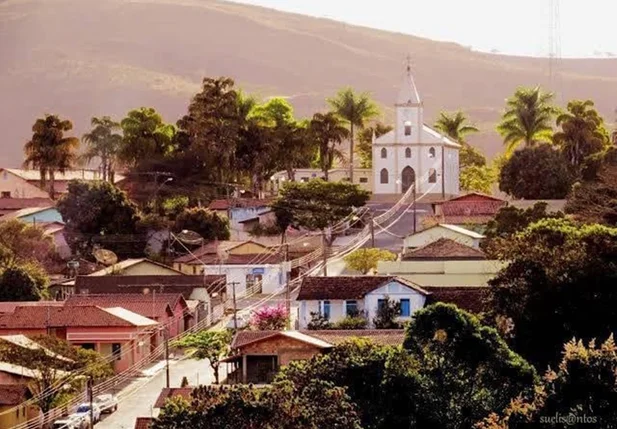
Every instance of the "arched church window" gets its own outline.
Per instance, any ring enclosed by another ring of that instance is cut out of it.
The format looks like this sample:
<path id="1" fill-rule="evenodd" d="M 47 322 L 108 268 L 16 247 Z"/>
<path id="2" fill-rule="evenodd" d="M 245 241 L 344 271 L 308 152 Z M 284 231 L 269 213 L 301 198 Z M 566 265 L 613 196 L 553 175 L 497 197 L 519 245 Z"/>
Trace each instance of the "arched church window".
<path id="1" fill-rule="evenodd" d="M 381 158 L 383 159 L 387 158 L 387 150 L 386 148 L 382 148 L 381 151 Z"/>
<path id="2" fill-rule="evenodd" d="M 429 171 L 429 183 L 436 183 L 437 179 L 437 174 L 435 169 L 433 168 L 432 167 Z"/>
<path id="3" fill-rule="evenodd" d="M 404 135 L 406 136 L 410 136 L 412 128 L 411 123 L 410 121 L 405 121 L 404 124 Z"/>
<path id="4" fill-rule="evenodd" d="M 389 175 L 388 170 L 384 168 L 384 169 L 381 170 L 380 175 L 380 183 L 383 184 L 388 184 L 389 182 Z"/>
<path id="5" fill-rule="evenodd" d="M 405 151 L 405 158 L 411 158 L 411 150 L 410 148 L 406 148 Z"/>
<path id="6" fill-rule="evenodd" d="M 435 158 L 436 152 L 434 147 L 431 147 L 429 150 L 429 158 Z"/>

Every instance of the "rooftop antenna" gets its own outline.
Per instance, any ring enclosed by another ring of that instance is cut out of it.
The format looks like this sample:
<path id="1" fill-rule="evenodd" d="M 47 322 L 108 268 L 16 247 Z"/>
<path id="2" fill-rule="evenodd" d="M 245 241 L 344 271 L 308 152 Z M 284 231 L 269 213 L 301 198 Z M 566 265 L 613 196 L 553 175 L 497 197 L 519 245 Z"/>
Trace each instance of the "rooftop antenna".
<path id="1" fill-rule="evenodd" d="M 560 13 L 560 0 L 549 0 L 549 53 L 549 86 L 551 91 L 556 92 L 560 99 L 562 95 L 561 80 L 561 74 L 560 69 L 562 53 L 561 52 L 561 36 Z"/>

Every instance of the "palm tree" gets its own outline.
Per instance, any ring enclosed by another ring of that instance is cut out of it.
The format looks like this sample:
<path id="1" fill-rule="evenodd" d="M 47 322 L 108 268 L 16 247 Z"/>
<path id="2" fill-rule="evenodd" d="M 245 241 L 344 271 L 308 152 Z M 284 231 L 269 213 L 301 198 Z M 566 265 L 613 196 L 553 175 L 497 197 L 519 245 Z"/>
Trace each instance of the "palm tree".
<path id="1" fill-rule="evenodd" d="M 340 156 L 340 152 L 335 146 L 341 143 L 344 139 L 348 137 L 350 133 L 341 120 L 334 112 L 329 112 L 324 114 L 320 113 L 316 113 L 313 117 L 310 123 L 309 128 L 311 136 L 317 146 L 318 160 L 321 170 L 323 171 L 325 180 L 328 181 L 328 172 L 331 168 L 335 157 Z"/>
<path id="2" fill-rule="evenodd" d="M 69 120 L 62 120 L 56 115 L 50 115 L 46 114 L 44 118 L 38 118 L 32 128 L 33 134 L 32 139 L 25 144 L 24 150 L 26 157 L 23 164 L 25 168 L 31 167 L 40 171 L 41 188 L 45 188 L 49 176 L 49 193 L 51 198 L 55 199 L 55 173 L 58 172 L 64 173 L 68 169 L 72 168 L 77 158 L 76 152 L 79 146 L 79 139 L 75 137 L 64 137 L 64 133 L 71 130 L 73 126 Z"/>
<path id="3" fill-rule="evenodd" d="M 568 103 L 566 112 L 561 113 L 557 118 L 556 122 L 557 126 L 561 127 L 561 131 L 556 132 L 553 137 L 553 142 L 559 146 L 571 165 L 576 169 L 580 168 L 584 159 L 588 156 L 601 151 L 608 145 L 610 140 L 608 132 L 604 126 L 604 121 L 595 108 L 593 101 L 589 100 L 584 101 L 578 100 L 573 100 Z"/>
<path id="4" fill-rule="evenodd" d="M 526 146 L 532 146 L 539 142 L 550 142 L 553 130 L 551 124 L 553 116 L 559 112 L 552 104 L 553 94 L 541 91 L 539 87 L 533 88 L 518 88 L 513 97 L 508 99 L 506 103 L 507 107 L 497 128 L 498 132 L 504 137 L 504 142 L 507 146 L 506 152 L 510 153 L 523 142 Z"/>
<path id="5" fill-rule="evenodd" d="M 462 111 L 457 111 L 453 113 L 441 112 L 435 124 L 435 128 L 453 140 L 460 143 L 466 143 L 466 136 L 472 133 L 479 132 L 478 128 L 472 125 L 467 124 L 468 119 Z"/>
<path id="6" fill-rule="evenodd" d="M 91 121 L 92 130 L 82 136 L 82 140 L 89 146 L 86 151 L 81 157 L 86 163 L 97 157 L 101 159 L 101 168 L 104 181 L 114 182 L 115 165 L 117 160 L 117 155 L 120 149 L 123 139 L 122 135 L 114 132 L 121 129 L 120 124 L 114 121 L 108 116 L 104 116 L 100 118 L 93 117 Z"/>
<path id="7" fill-rule="evenodd" d="M 379 114 L 379 109 L 368 93 L 355 93 L 353 89 L 348 87 L 340 90 L 335 97 L 326 100 L 336 114 L 349 123 L 349 136 L 350 140 L 349 161 L 349 178 L 351 183 L 353 183 L 354 160 L 354 142 L 355 128 L 363 129 L 365 123 Z"/>

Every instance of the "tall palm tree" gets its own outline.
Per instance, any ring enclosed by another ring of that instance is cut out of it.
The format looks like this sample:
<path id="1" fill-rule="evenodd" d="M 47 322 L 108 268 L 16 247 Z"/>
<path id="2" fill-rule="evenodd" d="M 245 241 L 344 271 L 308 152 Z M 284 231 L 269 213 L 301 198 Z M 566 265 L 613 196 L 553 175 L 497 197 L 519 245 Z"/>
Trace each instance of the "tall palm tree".
<path id="1" fill-rule="evenodd" d="M 63 133 L 72 130 L 73 124 L 68 120 L 62 120 L 56 115 L 50 115 L 46 114 L 44 118 L 38 118 L 32 128 L 33 134 L 31 140 L 26 143 L 24 148 L 25 156 L 24 167 L 28 168 L 31 167 L 40 171 L 41 188 L 45 188 L 47 183 L 47 178 L 49 178 L 49 193 L 51 198 L 55 199 L 55 173 L 59 172 L 63 173 L 74 166 L 77 158 L 76 152 L 79 146 L 79 139 L 75 137 L 65 137 Z"/>
<path id="2" fill-rule="evenodd" d="M 121 130 L 120 123 L 114 121 L 108 116 L 104 116 L 100 118 L 94 117 L 91 120 L 92 130 L 82 136 L 82 140 L 88 145 L 86 152 L 82 155 L 82 159 L 88 162 L 97 157 L 101 159 L 101 168 L 104 181 L 114 182 L 115 165 L 117 160 L 117 156 L 121 146 L 123 139 L 122 135 L 115 132 Z"/>
<path id="3" fill-rule="evenodd" d="M 553 130 L 551 124 L 553 116 L 559 112 L 551 103 L 554 97 L 552 93 L 543 92 L 538 86 L 534 88 L 518 88 L 514 95 L 506 101 L 506 110 L 497 128 L 498 132 L 503 136 L 505 145 L 507 145 L 506 152 L 511 154 L 522 142 L 527 146 L 532 146 L 539 142 L 550 142 Z"/>
<path id="4" fill-rule="evenodd" d="M 340 90 L 335 97 L 326 100 L 336 114 L 349 123 L 349 136 L 350 140 L 349 159 L 349 179 L 353 184 L 354 158 L 354 142 L 355 128 L 362 129 L 367 121 L 374 118 L 379 115 L 379 110 L 376 104 L 370 97 L 368 93 L 356 93 L 353 89 L 348 87 Z"/>
<path id="5" fill-rule="evenodd" d="M 466 135 L 480 131 L 476 127 L 467 123 L 468 119 L 462 111 L 457 111 L 453 113 L 441 112 L 435 124 L 435 128 L 453 140 L 460 143 L 466 143 Z"/>
<path id="6" fill-rule="evenodd" d="M 309 126 L 310 134 L 317 147 L 318 159 L 320 167 L 323 172 L 326 181 L 329 179 L 328 172 L 331 168 L 335 157 L 340 156 L 340 151 L 335 147 L 350 135 L 349 131 L 339 117 L 334 112 L 329 112 L 324 114 L 320 113 L 316 113 L 313 117 Z"/>
<path id="7" fill-rule="evenodd" d="M 566 112 L 561 113 L 556 120 L 557 125 L 562 129 L 553 135 L 553 142 L 559 146 L 572 166 L 576 169 L 580 168 L 584 159 L 588 156 L 601 151 L 608 145 L 610 140 L 608 132 L 604 126 L 604 121 L 595 108 L 593 101 L 589 100 L 584 101 L 578 100 L 573 100 L 568 103 Z"/>

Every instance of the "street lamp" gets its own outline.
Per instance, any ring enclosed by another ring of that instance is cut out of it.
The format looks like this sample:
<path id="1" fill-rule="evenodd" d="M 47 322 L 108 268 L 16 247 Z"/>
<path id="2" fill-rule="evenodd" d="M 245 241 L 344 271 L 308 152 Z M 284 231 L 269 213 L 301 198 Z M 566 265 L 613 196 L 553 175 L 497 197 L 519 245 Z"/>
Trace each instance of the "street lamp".
<path id="1" fill-rule="evenodd" d="M 159 211 L 158 210 L 158 193 L 162 188 L 164 185 L 174 180 L 173 177 L 168 177 L 155 189 L 154 194 L 154 204 L 155 212 Z"/>

